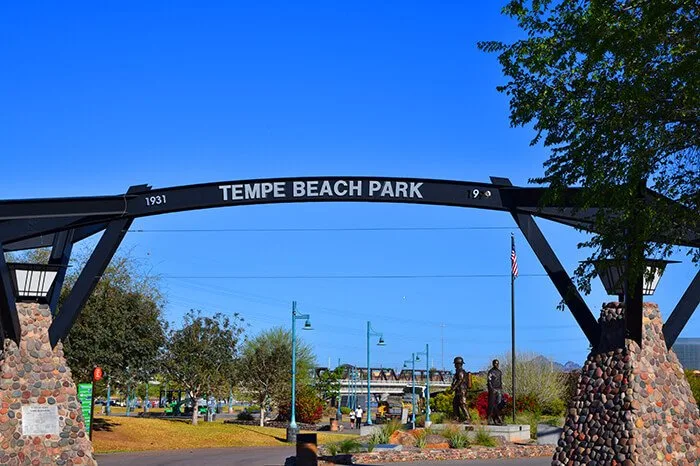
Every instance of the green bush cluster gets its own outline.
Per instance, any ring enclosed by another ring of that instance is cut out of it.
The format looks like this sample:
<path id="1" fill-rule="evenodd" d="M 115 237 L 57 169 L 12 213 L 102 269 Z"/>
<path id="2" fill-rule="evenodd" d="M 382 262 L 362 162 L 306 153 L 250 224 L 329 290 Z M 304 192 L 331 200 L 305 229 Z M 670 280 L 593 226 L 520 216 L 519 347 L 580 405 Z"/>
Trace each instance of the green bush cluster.
<path id="1" fill-rule="evenodd" d="M 380 444 L 387 444 L 392 434 L 398 430 L 400 430 L 402 426 L 400 421 L 395 419 L 390 421 L 383 425 L 381 429 L 374 431 L 370 437 L 369 441 L 375 445 Z"/>
<path id="2" fill-rule="evenodd" d="M 693 396 L 695 399 L 696 403 L 700 402 L 700 377 L 694 375 L 693 370 L 685 370 L 685 376 L 689 383 Z"/>
<path id="3" fill-rule="evenodd" d="M 250 412 L 246 411 L 243 411 L 237 414 L 237 420 L 244 421 L 251 421 L 254 419 L 252 414 Z"/>
<path id="4" fill-rule="evenodd" d="M 439 393 L 435 395 L 431 395 L 430 405 L 432 413 L 438 412 L 445 413 L 452 413 L 452 407 L 454 393 L 450 390 L 446 390 L 445 392 Z"/>
<path id="5" fill-rule="evenodd" d="M 430 417 L 431 423 L 436 424 L 443 424 L 448 417 L 445 413 L 439 412 L 432 412 Z M 426 415 L 421 415 L 416 417 L 416 427 L 425 427 Z"/>
<path id="6" fill-rule="evenodd" d="M 465 432 L 458 428 L 454 427 L 450 427 L 442 430 L 442 436 L 446 438 L 451 448 L 458 449 L 465 448 L 469 448 L 469 440 Z"/>
<path id="7" fill-rule="evenodd" d="M 343 407 L 341 407 L 340 410 L 342 414 L 346 415 L 350 414 L 351 410 L 349 407 L 345 406 Z"/>
<path id="8" fill-rule="evenodd" d="M 496 440 L 492 437 L 490 435 L 483 426 L 477 426 L 475 433 L 474 444 L 489 447 L 496 447 Z"/>

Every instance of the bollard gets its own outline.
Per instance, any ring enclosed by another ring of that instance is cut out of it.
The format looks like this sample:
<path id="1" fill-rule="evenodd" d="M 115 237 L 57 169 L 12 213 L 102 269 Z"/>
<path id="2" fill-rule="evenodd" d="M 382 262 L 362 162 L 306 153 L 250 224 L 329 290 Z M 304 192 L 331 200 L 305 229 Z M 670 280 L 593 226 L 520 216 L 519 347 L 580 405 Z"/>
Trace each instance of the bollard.
<path id="1" fill-rule="evenodd" d="M 296 453 L 296 466 L 318 466 L 317 449 L 317 433 L 303 434 L 299 434 L 297 434 Z"/>

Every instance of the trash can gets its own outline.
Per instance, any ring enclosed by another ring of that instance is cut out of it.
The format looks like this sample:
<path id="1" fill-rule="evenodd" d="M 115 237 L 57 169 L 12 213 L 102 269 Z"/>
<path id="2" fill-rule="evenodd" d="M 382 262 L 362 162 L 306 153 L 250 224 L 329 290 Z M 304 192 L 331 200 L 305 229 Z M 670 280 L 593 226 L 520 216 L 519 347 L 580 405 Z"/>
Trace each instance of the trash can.
<path id="1" fill-rule="evenodd" d="M 317 433 L 305 434 L 300 433 L 295 437 L 297 438 L 296 445 L 296 466 L 318 466 L 317 448 Z"/>

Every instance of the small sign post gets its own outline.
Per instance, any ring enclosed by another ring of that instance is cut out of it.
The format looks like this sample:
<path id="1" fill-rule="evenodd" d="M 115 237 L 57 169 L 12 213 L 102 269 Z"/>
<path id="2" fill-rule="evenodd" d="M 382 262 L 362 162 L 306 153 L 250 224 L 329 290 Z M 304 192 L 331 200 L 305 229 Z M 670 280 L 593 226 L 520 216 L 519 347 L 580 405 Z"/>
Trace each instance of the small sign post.
<path id="1" fill-rule="evenodd" d="M 78 399 L 81 404 L 81 409 L 86 429 L 90 439 L 92 439 L 92 417 L 93 395 L 93 383 L 83 383 L 78 385 Z"/>

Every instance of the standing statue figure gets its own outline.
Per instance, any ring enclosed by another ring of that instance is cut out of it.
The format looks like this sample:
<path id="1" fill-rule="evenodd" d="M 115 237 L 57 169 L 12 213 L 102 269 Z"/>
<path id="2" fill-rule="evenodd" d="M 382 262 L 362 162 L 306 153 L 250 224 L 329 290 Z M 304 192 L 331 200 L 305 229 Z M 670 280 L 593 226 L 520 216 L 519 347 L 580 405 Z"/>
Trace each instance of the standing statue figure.
<path id="1" fill-rule="evenodd" d="M 467 396 L 467 392 L 471 387 L 471 379 L 470 374 L 463 369 L 464 362 L 462 357 L 457 357 L 454 359 L 455 373 L 452 382 L 451 387 L 454 393 L 453 404 L 453 416 L 461 421 L 469 423 L 472 421 L 468 410 Z"/>
<path id="2" fill-rule="evenodd" d="M 504 425 L 500 412 L 502 407 L 503 400 L 502 381 L 502 373 L 499 367 L 499 359 L 494 359 L 492 363 L 492 367 L 488 372 L 487 378 L 488 396 L 488 419 L 487 421 L 489 425 Z"/>

